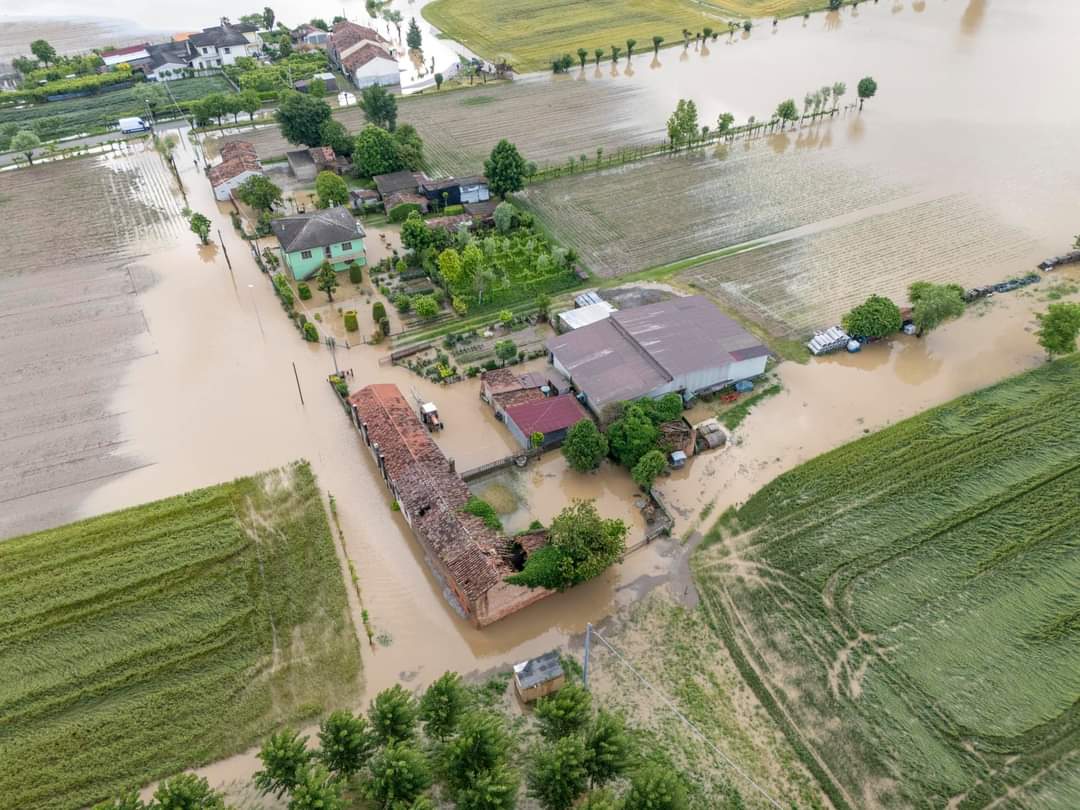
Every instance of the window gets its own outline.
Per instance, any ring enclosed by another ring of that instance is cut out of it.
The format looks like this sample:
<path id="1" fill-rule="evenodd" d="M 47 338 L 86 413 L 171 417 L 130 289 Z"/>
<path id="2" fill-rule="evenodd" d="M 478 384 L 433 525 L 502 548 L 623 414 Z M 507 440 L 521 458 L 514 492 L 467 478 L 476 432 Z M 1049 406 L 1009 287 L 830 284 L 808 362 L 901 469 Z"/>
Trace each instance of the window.
<path id="1" fill-rule="evenodd" d="M 207 55 L 209 51 L 208 52 L 208 48 L 204 47 L 202 49 L 202 53 L 205 55 Z"/>
<path id="2" fill-rule="evenodd" d="M 329 246 L 325 246 L 327 247 L 324 247 L 324 254 L 326 258 L 331 258 L 332 256 L 331 248 Z"/>
<path id="3" fill-rule="evenodd" d="M 230 54 L 231 52 L 231 48 L 227 47 L 223 49 L 225 54 Z"/>
<path id="4" fill-rule="evenodd" d="M 312 258 L 312 250 L 305 250 L 301 252 L 301 258 L 306 260 Z"/>
<path id="5" fill-rule="evenodd" d="M 353 248 L 352 242 L 343 242 L 341 246 L 342 251 L 351 251 Z"/>

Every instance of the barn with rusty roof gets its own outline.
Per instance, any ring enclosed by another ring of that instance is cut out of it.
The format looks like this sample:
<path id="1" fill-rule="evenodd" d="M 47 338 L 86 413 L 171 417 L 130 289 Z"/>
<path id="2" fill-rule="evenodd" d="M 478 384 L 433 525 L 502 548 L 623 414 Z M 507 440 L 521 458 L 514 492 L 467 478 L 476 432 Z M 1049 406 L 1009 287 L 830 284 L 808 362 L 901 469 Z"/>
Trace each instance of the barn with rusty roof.
<path id="1" fill-rule="evenodd" d="M 486 626 L 549 595 L 551 591 L 511 585 L 503 581 L 522 566 L 521 551 L 509 538 L 487 526 L 482 519 L 462 511 L 470 496 L 469 489 L 437 445 L 395 384 L 372 384 L 349 396 L 353 419 L 401 513 L 424 548 L 430 565 L 463 613 L 478 626 Z"/>

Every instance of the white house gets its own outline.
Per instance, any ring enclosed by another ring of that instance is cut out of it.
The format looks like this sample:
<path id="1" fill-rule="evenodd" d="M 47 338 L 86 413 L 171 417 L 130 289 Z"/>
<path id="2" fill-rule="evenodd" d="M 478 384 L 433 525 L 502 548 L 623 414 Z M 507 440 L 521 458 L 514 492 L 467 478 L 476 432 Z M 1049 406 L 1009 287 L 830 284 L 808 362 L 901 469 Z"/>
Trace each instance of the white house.
<path id="1" fill-rule="evenodd" d="M 374 30 L 348 21 L 344 21 L 335 25 L 328 44 L 328 53 L 333 64 L 348 76 L 357 88 L 362 88 L 371 85 L 396 85 L 400 83 L 400 71 L 392 44 Z"/>
<path id="2" fill-rule="evenodd" d="M 233 64 L 238 57 L 254 56 L 262 49 L 262 42 L 256 26 L 245 24 L 233 24 L 223 19 L 221 25 L 205 29 L 188 37 L 186 41 L 188 48 L 190 66 L 198 70 L 210 69 Z"/>
<path id="3" fill-rule="evenodd" d="M 256 155 L 256 151 L 251 143 L 237 141 L 224 144 L 220 151 L 222 161 L 209 169 L 209 177 L 216 199 L 220 201 L 228 201 L 234 190 L 252 176 L 262 173 L 261 165 Z"/>

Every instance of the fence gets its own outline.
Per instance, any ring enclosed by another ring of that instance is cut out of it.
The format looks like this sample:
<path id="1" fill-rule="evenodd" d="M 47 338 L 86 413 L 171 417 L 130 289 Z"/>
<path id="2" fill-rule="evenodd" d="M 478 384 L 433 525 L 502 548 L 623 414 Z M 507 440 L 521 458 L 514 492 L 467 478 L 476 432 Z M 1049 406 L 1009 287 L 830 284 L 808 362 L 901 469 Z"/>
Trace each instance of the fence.
<path id="1" fill-rule="evenodd" d="M 507 468 L 513 464 L 523 468 L 530 459 L 537 458 L 543 453 L 543 448 L 531 448 L 522 452 L 461 472 L 460 477 L 467 483 L 492 472 Z"/>

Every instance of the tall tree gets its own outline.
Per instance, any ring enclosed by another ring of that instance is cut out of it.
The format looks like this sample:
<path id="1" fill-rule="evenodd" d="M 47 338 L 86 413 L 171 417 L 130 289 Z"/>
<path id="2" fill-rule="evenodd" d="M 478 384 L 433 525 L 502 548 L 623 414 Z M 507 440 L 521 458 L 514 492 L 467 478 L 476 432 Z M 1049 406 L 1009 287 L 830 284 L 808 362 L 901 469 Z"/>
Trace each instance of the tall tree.
<path id="1" fill-rule="evenodd" d="M 631 477 L 646 492 L 650 491 L 656 477 L 668 466 L 665 454 L 656 448 L 645 453 L 631 471 Z"/>
<path id="2" fill-rule="evenodd" d="M 630 789 L 624 799 L 623 810 L 688 810 L 689 806 L 686 790 L 681 779 L 673 769 L 660 767 L 654 763 L 645 766 L 633 776 Z"/>
<path id="3" fill-rule="evenodd" d="M 617 797 L 610 790 L 591 791 L 579 806 L 577 810 L 620 810 L 621 804 Z"/>
<path id="4" fill-rule="evenodd" d="M 192 773 L 184 773 L 160 783 L 154 793 L 152 806 L 156 810 L 225 810 L 226 806 L 222 795 L 211 789 L 207 780 Z"/>
<path id="5" fill-rule="evenodd" d="M 267 6 L 263 11 L 263 23 L 264 29 L 268 31 L 272 29 L 275 21 L 275 14 L 272 8 Z"/>
<path id="6" fill-rule="evenodd" d="M 1080 334 L 1080 304 L 1071 302 L 1057 302 L 1049 305 L 1047 312 L 1035 315 L 1040 325 L 1037 331 L 1039 343 L 1047 352 L 1049 357 L 1070 354 L 1077 350 L 1077 339 Z"/>
<path id="7" fill-rule="evenodd" d="M 611 61 L 613 65 L 617 62 L 621 51 L 621 47 L 616 45 L 611 45 Z"/>
<path id="8" fill-rule="evenodd" d="M 409 48 L 413 50 L 420 50 L 422 47 L 422 34 L 414 16 L 410 21 L 406 37 L 406 41 Z"/>
<path id="9" fill-rule="evenodd" d="M 699 130 L 696 104 L 692 100 L 680 99 L 677 103 L 676 109 L 669 118 L 667 124 L 668 135 L 674 149 L 678 149 L 682 144 L 691 145 Z"/>
<path id="10" fill-rule="evenodd" d="M 519 779 L 517 773 L 506 765 L 501 765 L 473 775 L 468 784 L 453 793 L 455 810 L 516 810 Z"/>
<path id="11" fill-rule="evenodd" d="M 631 470 L 646 452 L 656 447 L 659 433 L 652 421 L 640 405 L 632 404 L 625 409 L 623 416 L 608 427 L 607 436 L 612 454 L 620 464 Z"/>
<path id="12" fill-rule="evenodd" d="M 321 723 L 318 737 L 320 744 L 317 756 L 331 772 L 347 779 L 362 769 L 367 762 L 377 743 L 366 719 L 346 710 L 340 710 L 332 713 Z"/>
<path id="13" fill-rule="evenodd" d="M 334 150 L 336 155 L 350 156 L 354 150 L 355 141 L 346 128 L 338 119 L 330 118 L 321 125 L 319 138 L 321 146 L 327 146 Z"/>
<path id="14" fill-rule="evenodd" d="M 491 712 L 471 712 L 462 718 L 456 733 L 446 744 L 441 754 L 441 768 L 444 778 L 452 793 L 467 787 L 472 782 L 476 775 L 505 765 L 510 746 L 510 739 L 501 716 Z"/>
<path id="15" fill-rule="evenodd" d="M 324 261 L 320 266 L 316 276 L 317 288 L 327 294 L 329 303 L 333 301 L 333 294 L 338 286 L 338 275 L 329 261 Z"/>
<path id="16" fill-rule="evenodd" d="M 250 120 L 254 122 L 255 113 L 261 108 L 261 100 L 256 90 L 245 90 L 238 95 L 240 110 L 248 114 Z"/>
<path id="17" fill-rule="evenodd" d="M 363 791 L 367 798 L 386 810 L 406 807 L 417 799 L 432 783 L 431 770 L 423 753 L 409 743 L 395 741 L 389 743 L 373 757 L 369 765 L 370 777 L 364 784 Z"/>
<path id="18" fill-rule="evenodd" d="M 10 150 L 17 152 L 22 153 L 29 165 L 33 166 L 33 158 L 35 150 L 41 146 L 40 138 L 35 133 L 28 130 L 18 131 L 11 139 L 10 144 Z"/>
<path id="19" fill-rule="evenodd" d="M 896 332 L 901 328 L 902 318 L 898 306 L 887 297 L 871 295 L 864 303 L 855 307 L 841 319 L 844 330 L 855 337 L 880 338 Z"/>
<path id="20" fill-rule="evenodd" d="M 963 296 L 963 288 L 956 284 L 941 285 L 925 282 L 915 282 L 909 288 L 909 297 L 913 305 L 912 319 L 919 334 L 932 330 L 945 321 L 958 317 L 963 314 L 965 307 Z"/>
<path id="21" fill-rule="evenodd" d="M 734 121 L 734 115 L 729 112 L 724 112 L 718 117 L 717 128 L 717 134 L 722 137 L 728 133 Z"/>
<path id="22" fill-rule="evenodd" d="M 491 191 L 505 199 L 507 194 L 521 190 L 524 186 L 526 164 L 515 145 L 503 138 L 493 149 L 489 158 L 485 161 L 484 169 Z"/>
<path id="23" fill-rule="evenodd" d="M 403 20 L 403 16 L 400 11 L 392 9 L 384 9 L 382 12 L 383 19 L 394 25 L 397 33 L 398 42 L 400 43 L 401 39 L 401 32 L 400 27 Z"/>
<path id="24" fill-rule="evenodd" d="M 587 752 L 582 738 L 578 736 L 567 736 L 546 744 L 542 744 L 533 752 L 527 778 L 529 795 L 537 800 L 544 810 L 569 810 L 588 787 L 588 776 L 586 768 Z"/>
<path id="25" fill-rule="evenodd" d="M 622 775 L 629 765 L 631 752 L 631 741 L 622 717 L 600 708 L 585 736 L 585 744 L 588 755 L 586 767 L 592 788 L 599 787 Z"/>
<path id="26" fill-rule="evenodd" d="M 192 232 L 199 236 L 201 243 L 206 246 L 209 242 L 209 233 L 211 225 L 211 221 L 203 214 L 196 212 L 191 214 L 189 221 L 190 228 Z"/>
<path id="27" fill-rule="evenodd" d="M 626 40 L 627 54 L 627 61 L 629 62 L 632 58 L 633 54 L 633 50 L 637 43 L 636 39 L 629 38 Z"/>
<path id="28" fill-rule="evenodd" d="M 321 140 L 320 131 L 323 124 L 331 118 L 331 109 L 325 101 L 293 91 L 285 91 L 278 107 L 276 115 L 283 137 L 291 143 L 304 145 L 312 147 L 320 145 Z"/>
<path id="29" fill-rule="evenodd" d="M 370 85 L 361 91 L 359 104 L 368 121 L 389 131 L 393 132 L 396 126 L 397 118 L 397 107 L 396 100 L 392 94 L 380 85 Z"/>
<path id="30" fill-rule="evenodd" d="M 876 95 L 877 87 L 876 81 L 871 77 L 865 77 L 859 81 L 857 88 L 857 92 L 859 99 L 859 109 L 861 110 L 865 100 L 872 98 Z"/>
<path id="31" fill-rule="evenodd" d="M 608 452 L 608 440 L 599 430 L 593 420 L 585 418 L 581 420 L 572 426 L 568 431 L 562 446 L 562 451 L 570 467 L 579 472 L 586 472 L 596 469 Z"/>
<path id="32" fill-rule="evenodd" d="M 414 171 L 424 170 L 426 164 L 423 149 L 423 142 L 415 127 L 409 124 L 402 124 L 394 131 L 393 135 L 399 160 L 404 168 Z"/>
<path id="33" fill-rule="evenodd" d="M 355 169 L 362 176 L 372 176 L 394 172 L 404 168 L 397 143 L 392 135 L 384 129 L 373 124 L 367 124 L 357 137 L 352 155 Z"/>
<path id="34" fill-rule="evenodd" d="M 460 676 L 455 672 L 448 671 L 428 687 L 419 702 L 419 718 L 423 722 L 428 736 L 437 740 L 444 740 L 455 731 L 467 705 L 467 694 Z"/>
<path id="35" fill-rule="evenodd" d="M 343 178 L 331 171 L 320 171 L 315 181 L 316 201 L 317 207 L 322 209 L 344 205 L 348 202 L 349 198 L 348 188 Z"/>
<path id="36" fill-rule="evenodd" d="M 30 43 L 30 49 L 33 55 L 47 66 L 55 62 L 57 58 L 57 53 L 54 47 L 50 43 L 43 39 L 37 39 Z"/>
<path id="37" fill-rule="evenodd" d="M 834 102 L 834 109 L 839 107 L 842 97 L 846 94 L 847 90 L 846 83 L 839 81 L 832 84 L 832 95 Z"/>
<path id="38" fill-rule="evenodd" d="M 288 810 L 344 810 L 346 805 L 342 797 L 343 784 L 322 764 L 310 764 L 303 769 L 293 790 L 288 805 Z"/>
<path id="39" fill-rule="evenodd" d="M 262 174 L 257 174 L 251 176 L 236 189 L 236 197 L 249 206 L 259 211 L 267 211 L 272 210 L 274 206 L 282 202 L 282 190 L 266 176 Z"/>
<path id="40" fill-rule="evenodd" d="M 584 48 L 578 48 L 577 53 L 580 63 L 581 68 L 584 69 L 585 67 L 588 55 L 588 51 Z"/>
<path id="41" fill-rule="evenodd" d="M 774 115 L 780 120 L 782 124 L 781 129 L 783 130 L 786 122 L 797 120 L 799 116 L 798 109 L 793 99 L 787 99 L 779 103 Z"/>
<path id="42" fill-rule="evenodd" d="M 274 794 L 278 799 L 294 789 L 311 758 L 311 754 L 306 747 L 307 737 L 299 735 L 294 729 L 283 729 L 270 737 L 263 745 L 258 756 L 262 763 L 262 768 L 253 775 L 253 782 L 263 795 Z"/>
<path id="43" fill-rule="evenodd" d="M 375 735 L 383 744 L 413 739 L 415 732 L 418 711 L 414 697 L 403 689 L 399 683 L 382 691 L 375 697 L 369 710 L 369 719 Z"/>
<path id="44" fill-rule="evenodd" d="M 538 701 L 536 705 L 535 714 L 542 735 L 549 740 L 557 739 L 577 734 L 587 727 L 592 713 L 590 693 L 579 684 L 568 684 L 553 694 Z"/>
<path id="45" fill-rule="evenodd" d="M 665 40 L 663 36 L 654 35 L 652 38 L 652 42 L 654 49 L 654 57 L 658 57 L 658 52 L 660 47 Z"/>
<path id="46" fill-rule="evenodd" d="M 605 52 L 603 48 L 594 48 L 594 53 L 595 63 L 597 67 L 599 67 L 600 61 L 603 56 Z"/>

